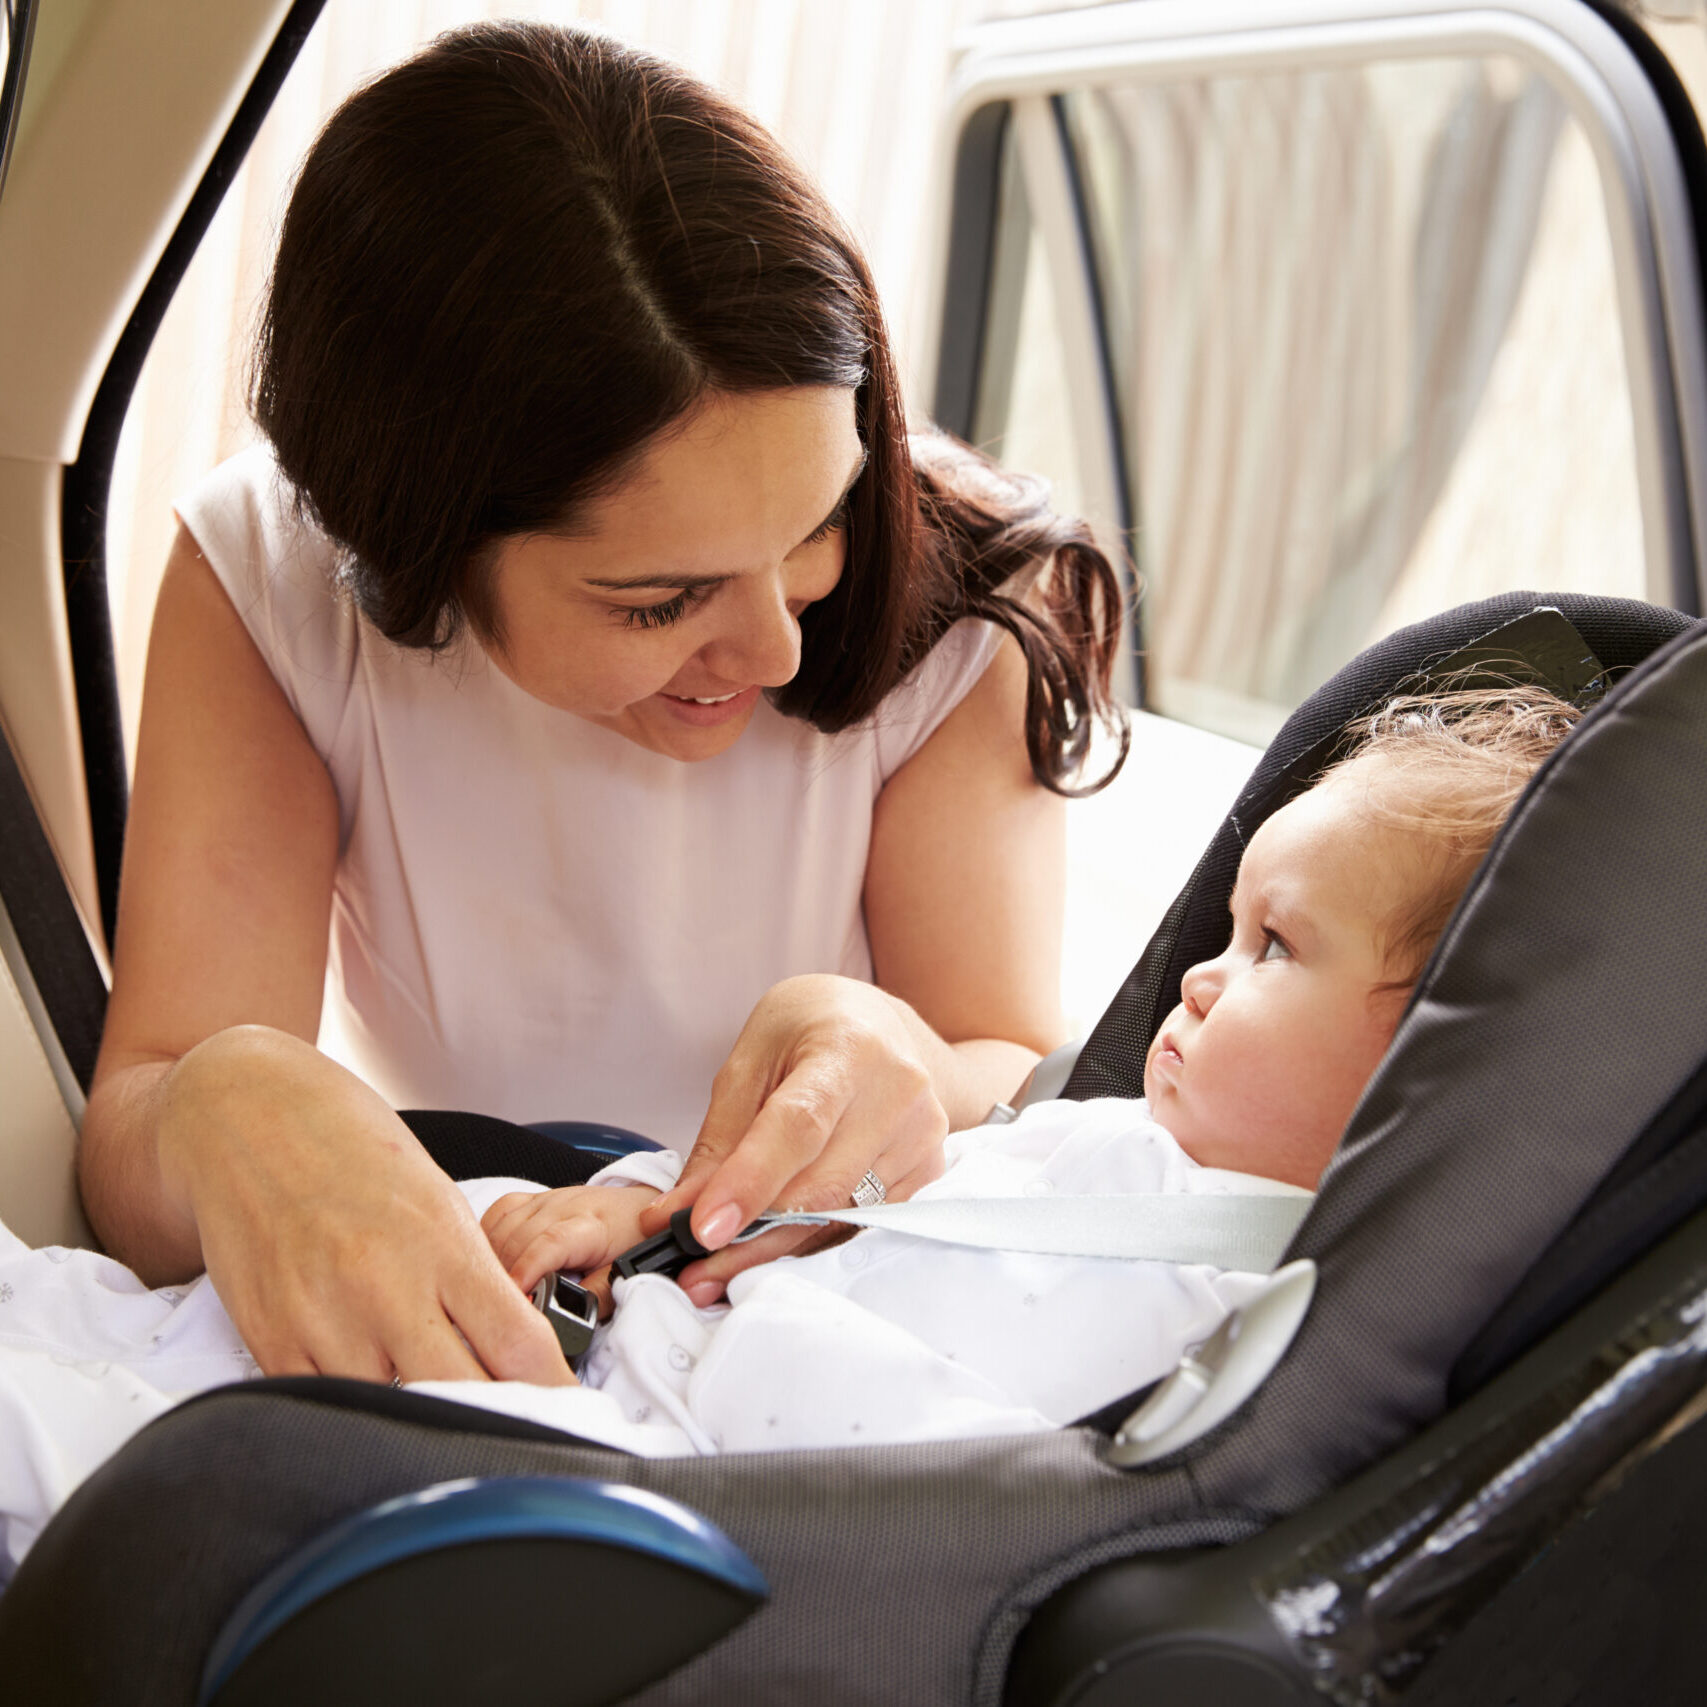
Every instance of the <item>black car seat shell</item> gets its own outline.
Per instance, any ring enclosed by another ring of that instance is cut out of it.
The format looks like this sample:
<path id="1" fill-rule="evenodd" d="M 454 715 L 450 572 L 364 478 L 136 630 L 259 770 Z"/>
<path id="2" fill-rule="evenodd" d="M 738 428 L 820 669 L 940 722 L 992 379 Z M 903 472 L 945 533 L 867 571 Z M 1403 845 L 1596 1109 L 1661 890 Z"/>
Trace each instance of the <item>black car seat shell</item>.
<path id="1" fill-rule="evenodd" d="M 1699 992 L 1707 935 L 1707 625 L 1630 602 L 1520 593 L 1466 607 L 1392 636 L 1349 666 L 1289 720 L 1075 1070 L 1068 1094 L 1134 1093 L 1133 1072 L 1188 963 L 1218 951 L 1241 837 L 1308 779 L 1325 740 L 1430 666 L 1539 604 L 1563 610 L 1617 681 L 1533 781 L 1450 923 L 1290 1253 L 1319 1265 L 1318 1298 L 1288 1357 L 1241 1412 L 1175 1459 L 1135 1473 L 1114 1468 L 1096 1425 L 1020 1439 L 647 1462 L 439 1400 L 344 1382 L 258 1382 L 205 1395 L 152 1424 L 78 1490 L 0 1597 L 0 1673 L 58 1701 L 195 1701 L 204 1660 L 249 1585 L 331 1525 L 397 1495 L 468 1476 L 572 1476 L 622 1483 L 677 1500 L 721 1528 L 770 1580 L 770 1601 L 731 1633 L 631 1699 L 643 1702 L 858 1702 L 1187 1701 L 1380 1700 L 1438 1648 L 1400 1618 L 1394 1642 L 1342 1642 L 1282 1610 L 1334 1586 L 1359 1544 L 1434 1534 L 1484 1484 L 1539 1489 L 1500 1547 L 1466 1594 L 1435 1596 L 1448 1636 L 1499 1590 L 1622 1460 L 1652 1440 L 1704 1384 L 1690 1309 L 1707 1295 L 1707 1218 L 1680 1199 L 1636 1268 L 1615 1274 L 1629 1251 L 1587 1241 L 1601 1270 L 1571 1281 L 1590 1300 L 1558 1325 L 1531 1304 L 1454 1411 L 1454 1370 L 1501 1310 L 1596 1211 L 1597 1193 L 1650 1131 L 1672 1122 L 1664 1155 L 1682 1154 L 1696 1126 L 1676 1114 L 1707 1053 Z M 1663 1450 L 1699 1457 L 1703 1430 L 1682 1428 Z M 1546 1440 L 1547 1479 L 1511 1481 Z M 1459 1465 L 1452 1495 L 1437 1492 L 1442 1464 Z"/>

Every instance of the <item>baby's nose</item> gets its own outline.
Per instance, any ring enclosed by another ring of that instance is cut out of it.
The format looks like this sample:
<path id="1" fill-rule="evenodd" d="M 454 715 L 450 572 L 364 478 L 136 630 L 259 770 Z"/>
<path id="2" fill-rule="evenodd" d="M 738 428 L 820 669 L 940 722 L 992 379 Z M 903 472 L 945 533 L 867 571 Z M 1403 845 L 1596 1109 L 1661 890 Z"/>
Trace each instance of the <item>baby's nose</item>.
<path id="1" fill-rule="evenodd" d="M 1181 990 L 1183 1004 L 1197 1017 L 1202 1018 L 1213 1005 L 1224 982 L 1222 961 L 1218 958 L 1198 963 L 1187 970 L 1182 978 Z"/>

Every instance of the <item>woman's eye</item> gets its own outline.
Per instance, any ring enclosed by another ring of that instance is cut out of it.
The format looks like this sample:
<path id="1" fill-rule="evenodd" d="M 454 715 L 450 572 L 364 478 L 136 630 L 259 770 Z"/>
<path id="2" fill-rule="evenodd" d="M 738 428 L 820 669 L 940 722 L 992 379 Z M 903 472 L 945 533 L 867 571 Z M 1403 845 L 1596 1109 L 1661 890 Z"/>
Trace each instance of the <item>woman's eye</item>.
<path id="1" fill-rule="evenodd" d="M 847 525 L 849 508 L 848 500 L 845 496 L 832 513 L 803 543 L 808 544 L 820 543 Z"/>
<path id="2" fill-rule="evenodd" d="M 617 612 L 625 628 L 657 629 L 667 627 L 679 621 L 707 597 L 711 589 L 707 587 L 691 587 L 656 605 L 643 607 L 620 607 Z"/>
<path id="3" fill-rule="evenodd" d="M 1283 941 L 1271 930 L 1264 930 L 1264 947 L 1258 958 L 1258 963 L 1281 959 L 1291 959 L 1291 951 Z"/>

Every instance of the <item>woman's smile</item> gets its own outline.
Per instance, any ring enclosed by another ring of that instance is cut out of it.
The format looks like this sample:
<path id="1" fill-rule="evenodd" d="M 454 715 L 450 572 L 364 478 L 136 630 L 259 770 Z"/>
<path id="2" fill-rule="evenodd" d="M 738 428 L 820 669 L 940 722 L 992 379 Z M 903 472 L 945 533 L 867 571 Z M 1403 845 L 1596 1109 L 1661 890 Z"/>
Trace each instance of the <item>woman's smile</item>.
<path id="1" fill-rule="evenodd" d="M 756 703 L 761 690 L 756 684 L 740 690 L 731 690 L 719 696 L 690 696 L 661 691 L 657 697 L 666 704 L 671 713 L 692 727 L 701 728 L 713 727 L 748 713 Z"/>

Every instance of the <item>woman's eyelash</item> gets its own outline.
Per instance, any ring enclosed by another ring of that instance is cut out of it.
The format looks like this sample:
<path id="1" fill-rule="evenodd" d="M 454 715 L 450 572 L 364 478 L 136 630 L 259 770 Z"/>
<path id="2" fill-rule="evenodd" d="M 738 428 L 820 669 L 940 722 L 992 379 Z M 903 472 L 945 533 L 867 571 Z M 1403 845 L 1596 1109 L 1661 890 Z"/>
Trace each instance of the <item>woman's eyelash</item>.
<path id="1" fill-rule="evenodd" d="M 804 543 L 809 544 L 818 544 L 847 525 L 849 509 L 848 499 L 844 497 L 831 514 L 820 526 L 809 535 Z"/>
<path id="2" fill-rule="evenodd" d="M 679 621 L 706 597 L 712 589 L 708 587 L 689 587 L 667 600 L 653 606 L 641 607 L 622 607 L 619 613 L 625 628 L 656 629 L 670 626 Z"/>
<path id="3" fill-rule="evenodd" d="M 679 621 L 714 589 L 708 586 L 684 588 L 680 593 L 656 605 L 643 607 L 621 607 L 618 613 L 625 628 L 654 629 L 668 627 Z M 803 543 L 808 544 L 820 543 L 848 525 L 849 501 L 845 496 L 833 512 Z"/>

